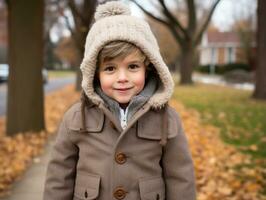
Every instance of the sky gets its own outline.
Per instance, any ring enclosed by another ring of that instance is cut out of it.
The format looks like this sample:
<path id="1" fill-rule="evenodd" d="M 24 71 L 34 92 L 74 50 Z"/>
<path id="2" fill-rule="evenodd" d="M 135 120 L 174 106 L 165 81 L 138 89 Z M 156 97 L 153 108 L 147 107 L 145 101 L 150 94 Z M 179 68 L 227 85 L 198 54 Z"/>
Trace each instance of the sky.
<path id="1" fill-rule="evenodd" d="M 233 23 L 235 18 L 244 17 L 251 13 L 256 13 L 257 4 L 257 0 L 221 0 L 220 4 L 217 7 L 212 18 L 213 23 L 217 26 L 223 31 L 230 29 L 230 27 Z"/>
<path id="2" fill-rule="evenodd" d="M 216 9 L 212 17 L 212 22 L 222 31 L 228 31 L 236 18 L 243 17 L 249 14 L 250 13 L 255 13 L 256 11 L 257 0 L 221 0 Z M 133 5 L 131 7 L 133 15 L 139 16 L 143 16 L 142 12 L 137 6 Z M 148 9 L 152 9 L 148 2 L 155 2 L 155 0 L 152 0 L 148 1 L 139 1 L 144 7 Z M 206 0 L 204 1 L 208 4 L 212 4 L 214 0 Z M 170 5 L 172 0 L 165 1 Z"/>

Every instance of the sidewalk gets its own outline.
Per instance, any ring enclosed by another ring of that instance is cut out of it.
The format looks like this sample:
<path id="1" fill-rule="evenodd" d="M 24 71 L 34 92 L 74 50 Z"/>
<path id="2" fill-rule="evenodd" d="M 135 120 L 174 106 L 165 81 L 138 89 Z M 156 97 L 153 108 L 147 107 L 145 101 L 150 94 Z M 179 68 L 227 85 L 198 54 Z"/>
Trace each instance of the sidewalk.
<path id="1" fill-rule="evenodd" d="M 225 86 L 232 87 L 237 89 L 248 90 L 254 90 L 254 84 L 248 83 L 229 83 L 224 80 L 222 76 L 216 75 L 211 75 L 198 73 L 194 72 L 193 75 L 193 81 L 198 82 L 200 82 L 208 84 L 212 84 Z"/>
<path id="2" fill-rule="evenodd" d="M 0 200 L 20 200 L 18 199 L 25 200 L 42 200 L 42 197 L 46 172 L 46 168 L 49 161 L 54 137 L 51 137 L 45 148 L 44 153 L 37 158 L 35 158 L 35 162 L 33 162 L 26 172 L 14 185 L 10 193 L 11 193 L 10 196 L 0 198 Z"/>

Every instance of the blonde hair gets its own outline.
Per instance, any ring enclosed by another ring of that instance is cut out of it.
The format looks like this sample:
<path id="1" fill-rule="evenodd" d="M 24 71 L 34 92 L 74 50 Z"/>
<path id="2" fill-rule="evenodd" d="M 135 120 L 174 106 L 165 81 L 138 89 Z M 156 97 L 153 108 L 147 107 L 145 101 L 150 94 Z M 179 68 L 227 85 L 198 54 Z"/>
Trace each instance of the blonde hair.
<path id="1" fill-rule="evenodd" d="M 133 54 L 138 54 L 140 57 L 141 61 L 143 61 L 146 67 L 149 63 L 150 63 L 148 59 L 145 55 L 138 47 L 133 44 L 127 42 L 121 41 L 113 41 L 104 46 L 99 53 L 98 58 L 98 63 L 104 61 L 108 61 L 113 59 L 119 57 L 123 59 L 124 58 L 130 54 L 135 53 Z"/>

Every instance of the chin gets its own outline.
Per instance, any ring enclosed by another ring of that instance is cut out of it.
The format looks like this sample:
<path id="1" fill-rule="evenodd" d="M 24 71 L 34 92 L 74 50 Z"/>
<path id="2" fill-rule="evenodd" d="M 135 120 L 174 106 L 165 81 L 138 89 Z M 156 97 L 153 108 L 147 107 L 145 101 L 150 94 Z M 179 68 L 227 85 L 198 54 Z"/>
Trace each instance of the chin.
<path id="1" fill-rule="evenodd" d="M 128 104 L 130 101 L 130 99 L 126 100 L 115 100 L 120 104 Z"/>
<path id="2" fill-rule="evenodd" d="M 127 104 L 131 101 L 116 101 L 120 104 Z"/>

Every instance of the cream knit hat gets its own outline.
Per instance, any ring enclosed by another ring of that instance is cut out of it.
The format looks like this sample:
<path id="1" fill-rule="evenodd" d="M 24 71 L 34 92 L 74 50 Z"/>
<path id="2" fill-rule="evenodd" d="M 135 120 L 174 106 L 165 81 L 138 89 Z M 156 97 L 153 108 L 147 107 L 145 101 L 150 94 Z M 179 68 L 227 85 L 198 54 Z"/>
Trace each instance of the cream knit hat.
<path id="1" fill-rule="evenodd" d="M 80 67 L 81 69 L 83 78 L 82 83 L 82 88 L 90 100 L 97 105 L 103 101 L 93 88 L 93 81 L 96 68 L 97 58 L 100 51 L 106 44 L 112 41 L 123 41 L 131 43 L 140 48 L 154 66 L 158 73 L 161 83 L 161 84 L 153 96 L 148 101 L 153 108 L 160 108 L 169 100 L 173 92 L 174 83 L 172 79 L 171 75 L 160 54 L 157 42 L 147 22 L 142 19 L 130 15 L 130 9 L 124 4 L 118 1 L 112 1 L 98 6 L 95 15 L 96 22 L 93 24 L 87 36 L 86 40 L 84 57 Z"/>

